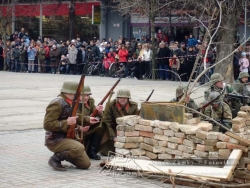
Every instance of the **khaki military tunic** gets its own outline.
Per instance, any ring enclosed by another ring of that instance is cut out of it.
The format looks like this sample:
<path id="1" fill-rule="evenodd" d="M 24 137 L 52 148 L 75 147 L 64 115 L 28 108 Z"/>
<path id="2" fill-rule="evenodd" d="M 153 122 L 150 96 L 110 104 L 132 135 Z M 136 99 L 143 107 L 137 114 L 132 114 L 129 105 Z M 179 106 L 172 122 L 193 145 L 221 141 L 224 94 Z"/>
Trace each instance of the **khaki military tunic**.
<path id="1" fill-rule="evenodd" d="M 44 121 L 44 128 L 46 131 L 45 140 L 45 144 L 48 148 L 50 150 L 55 153 L 59 153 L 65 151 L 69 151 L 69 154 L 72 159 L 72 164 L 79 168 L 89 168 L 90 164 L 90 161 L 86 153 L 83 145 L 75 140 L 66 138 L 67 130 L 68 130 L 67 119 L 71 115 L 70 113 L 72 106 L 72 102 L 68 99 L 61 93 L 59 97 L 51 101 L 49 105 L 47 106 Z M 89 117 L 83 117 L 84 124 L 89 122 Z M 80 123 L 82 119 L 78 118 L 77 122 Z"/>
<path id="2" fill-rule="evenodd" d="M 208 116 L 217 121 L 226 120 L 224 121 L 231 122 L 232 120 L 232 114 L 231 109 L 228 104 L 224 103 L 226 102 L 221 102 L 218 108 L 216 109 L 214 109 L 211 105 L 205 108 L 204 113 L 204 115 Z M 219 127 L 220 128 L 218 125 L 214 125 L 213 127 L 213 131 L 219 131 Z"/>
<path id="3" fill-rule="evenodd" d="M 237 80 L 233 83 L 232 87 L 235 91 L 241 95 L 246 96 L 250 96 L 250 92 L 247 90 L 246 86 L 247 85 L 241 82 L 239 81 L 241 80 Z"/>
<path id="4" fill-rule="evenodd" d="M 96 124 L 94 125 L 90 125 L 90 127 L 89 131 L 85 132 L 84 134 L 84 138 L 82 142 L 85 146 L 86 150 L 88 147 L 90 139 L 88 135 L 92 134 L 98 131 L 99 131 L 100 127 L 100 124 Z M 95 104 L 95 100 L 91 97 L 90 97 L 87 103 L 88 104 L 84 104 L 84 116 L 88 116 L 88 117 L 94 112 L 96 108 Z M 80 104 L 79 107 L 77 114 L 80 119 L 81 119 L 82 115 L 82 104 Z M 102 114 L 98 114 L 95 116 L 101 118 L 102 116 Z"/>
<path id="5" fill-rule="evenodd" d="M 208 101 L 208 98 L 211 92 L 215 91 L 221 93 L 223 90 L 223 93 L 222 93 L 220 98 L 223 99 L 224 99 L 226 94 L 231 93 L 235 93 L 236 95 L 237 91 L 236 93 L 231 86 L 231 85 L 228 84 L 226 85 L 224 90 L 221 88 L 219 88 L 213 85 L 208 89 L 204 92 L 204 97 L 205 101 Z"/>
<path id="6" fill-rule="evenodd" d="M 116 99 L 115 99 L 111 101 L 105 109 L 104 116 L 103 115 L 102 125 L 103 137 L 107 137 L 105 138 L 107 139 L 103 138 L 102 143 L 100 147 L 101 153 L 105 154 L 106 156 L 108 153 L 108 151 L 114 151 L 114 143 L 113 138 L 116 137 L 116 128 L 117 124 L 116 122 L 116 118 L 125 116 L 130 115 L 137 115 L 138 111 L 139 111 L 137 102 L 129 101 L 125 107 L 121 107 L 119 103 L 118 103 Z"/>

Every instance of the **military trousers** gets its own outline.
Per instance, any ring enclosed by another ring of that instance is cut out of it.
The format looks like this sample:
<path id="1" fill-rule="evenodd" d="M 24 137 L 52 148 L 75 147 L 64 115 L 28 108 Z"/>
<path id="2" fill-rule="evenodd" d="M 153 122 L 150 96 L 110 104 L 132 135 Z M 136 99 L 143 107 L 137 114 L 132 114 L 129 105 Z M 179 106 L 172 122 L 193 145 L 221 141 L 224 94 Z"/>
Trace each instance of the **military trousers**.
<path id="1" fill-rule="evenodd" d="M 71 139 L 66 138 L 60 141 L 56 144 L 52 146 L 48 146 L 48 149 L 53 152 L 55 153 L 59 153 L 65 151 L 69 151 L 69 156 L 70 156 L 72 160 L 70 162 L 76 166 L 76 167 L 81 169 L 85 169 L 89 168 L 91 164 L 90 161 L 90 160 L 86 153 L 85 148 L 81 143 Z"/>

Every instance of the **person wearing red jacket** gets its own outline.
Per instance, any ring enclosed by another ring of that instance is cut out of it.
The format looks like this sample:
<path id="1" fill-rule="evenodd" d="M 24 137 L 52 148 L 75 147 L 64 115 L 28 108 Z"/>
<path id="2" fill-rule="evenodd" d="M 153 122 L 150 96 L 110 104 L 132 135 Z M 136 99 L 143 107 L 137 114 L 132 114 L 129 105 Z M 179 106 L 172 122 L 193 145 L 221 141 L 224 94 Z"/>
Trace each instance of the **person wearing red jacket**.
<path id="1" fill-rule="evenodd" d="M 124 63 L 126 66 L 128 54 L 128 50 L 126 49 L 125 45 L 122 45 L 122 46 L 118 53 L 119 57 L 119 63 Z"/>
<path id="2" fill-rule="evenodd" d="M 114 52 L 113 48 L 110 48 L 110 50 L 108 54 L 108 58 L 110 62 L 110 63 L 114 63 L 115 62 L 115 58 L 117 54 Z"/>
<path id="3" fill-rule="evenodd" d="M 50 48 L 48 46 L 47 42 L 44 42 L 44 46 L 43 44 L 44 47 L 45 53 L 46 51 L 45 56 L 45 63 L 46 67 L 45 68 L 45 72 L 49 72 L 50 70 L 50 66 L 49 68 L 50 62 Z"/>

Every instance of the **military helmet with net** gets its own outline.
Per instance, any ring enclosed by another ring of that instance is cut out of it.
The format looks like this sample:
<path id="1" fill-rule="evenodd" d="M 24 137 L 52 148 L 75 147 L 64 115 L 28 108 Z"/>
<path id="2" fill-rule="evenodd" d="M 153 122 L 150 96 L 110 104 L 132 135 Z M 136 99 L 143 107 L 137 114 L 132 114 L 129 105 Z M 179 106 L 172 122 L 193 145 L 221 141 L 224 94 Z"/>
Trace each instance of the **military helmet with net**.
<path id="1" fill-rule="evenodd" d="M 65 81 L 63 84 L 62 89 L 61 87 L 61 92 L 65 93 L 74 94 L 75 94 L 79 83 L 74 81 Z"/>
<path id="2" fill-rule="evenodd" d="M 248 72 L 240 72 L 239 77 L 241 79 L 245 77 L 249 77 L 249 76 Z"/>
<path id="3" fill-rule="evenodd" d="M 187 87 L 185 86 L 180 85 L 180 86 L 177 87 L 176 92 L 176 98 L 181 97 L 184 93 L 186 91 Z"/>
<path id="4" fill-rule="evenodd" d="M 115 97 L 120 98 L 129 98 L 130 100 L 131 97 L 130 90 L 126 89 L 119 89 L 117 92 L 117 96 Z"/>
<path id="5" fill-rule="evenodd" d="M 83 92 L 83 94 L 88 95 L 92 95 L 91 91 L 90 86 L 86 85 L 84 85 Z"/>
<path id="6" fill-rule="evenodd" d="M 209 102 L 210 101 L 214 100 L 213 103 L 213 104 L 217 104 L 221 102 L 222 101 L 220 97 L 220 93 L 216 91 L 214 91 L 210 93 L 208 97 Z"/>
<path id="7" fill-rule="evenodd" d="M 215 84 L 216 83 L 224 80 L 223 76 L 219 73 L 215 73 L 211 75 L 210 80 L 212 84 Z"/>

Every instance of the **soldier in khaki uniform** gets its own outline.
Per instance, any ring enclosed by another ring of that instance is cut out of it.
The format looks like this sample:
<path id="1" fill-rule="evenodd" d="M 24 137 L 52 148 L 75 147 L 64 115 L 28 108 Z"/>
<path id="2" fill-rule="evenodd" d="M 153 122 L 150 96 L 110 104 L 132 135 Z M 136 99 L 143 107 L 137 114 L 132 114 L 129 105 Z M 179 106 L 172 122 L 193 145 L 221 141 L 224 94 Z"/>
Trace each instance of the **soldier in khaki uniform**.
<path id="1" fill-rule="evenodd" d="M 87 150 L 87 153 L 90 159 L 100 160 L 102 158 L 98 155 L 97 154 L 99 145 L 102 137 L 98 134 L 96 133 L 100 128 L 99 124 L 91 125 L 89 131 L 85 132 L 84 145 Z M 83 99 L 82 101 L 84 105 L 84 116 L 90 116 L 97 108 L 98 114 L 97 112 L 97 117 L 98 119 L 102 117 L 103 111 L 103 105 L 101 105 L 95 106 L 95 100 L 89 95 L 92 95 L 91 91 L 90 86 L 86 85 L 84 85 L 83 92 Z M 79 107 L 78 116 L 81 117 L 82 113 L 82 105 L 83 107 L 82 103 Z"/>
<path id="2" fill-rule="evenodd" d="M 108 155 L 109 150 L 110 151 L 114 151 L 114 142 L 116 142 L 116 128 L 117 124 L 116 122 L 116 118 L 125 116 L 130 115 L 137 115 L 138 111 L 139 111 L 137 103 L 130 100 L 129 99 L 131 98 L 130 91 L 126 89 L 121 89 L 117 91 L 117 98 L 113 100 L 106 106 L 104 114 L 102 121 L 102 129 L 99 133 L 99 135 L 103 135 L 103 140 L 102 138 L 103 143 L 101 144 L 99 149 L 104 155 Z"/>
<path id="3" fill-rule="evenodd" d="M 205 108 L 204 113 L 204 115 L 208 116 L 224 125 L 225 126 L 230 129 L 231 127 L 232 117 L 232 113 L 230 108 L 229 105 L 224 102 L 223 101 L 221 97 L 219 92 L 214 91 L 209 94 L 208 100 L 211 101 L 218 97 L 212 104 Z M 212 122 L 210 123 L 213 123 L 213 131 L 216 131 L 224 133 L 227 131 L 222 128 L 221 128 L 216 124 Z"/>
<path id="4" fill-rule="evenodd" d="M 210 80 L 211 83 L 210 88 L 204 92 L 204 98 L 205 100 L 202 105 L 208 102 L 208 97 L 211 92 L 216 91 L 220 93 L 220 96 L 221 100 L 222 100 L 228 104 L 232 111 L 233 117 L 236 117 L 238 112 L 241 105 L 239 100 L 233 98 L 227 97 L 227 94 L 231 93 L 232 94 L 239 94 L 228 84 L 224 85 L 223 82 L 224 79 L 221 74 L 217 73 L 212 74 Z"/>
<path id="5" fill-rule="evenodd" d="M 232 93 L 236 93 L 229 84 L 226 84 L 225 87 L 223 83 L 224 79 L 223 76 L 219 73 L 215 73 L 211 75 L 210 80 L 211 84 L 209 88 L 204 93 L 204 97 L 205 101 L 208 101 L 208 97 L 211 92 L 216 91 L 220 93 L 221 93 L 221 99 L 222 98 L 224 101 L 225 94 Z M 224 92 L 222 93 L 220 92 Z"/>
<path id="6" fill-rule="evenodd" d="M 233 83 L 232 87 L 235 91 L 241 95 L 246 96 L 250 96 L 250 92 L 247 90 L 246 86 L 248 82 L 249 74 L 246 72 L 242 72 L 239 74 L 239 78 Z"/>
<path id="7" fill-rule="evenodd" d="M 179 101 L 182 97 L 186 91 L 187 87 L 183 86 L 178 86 L 176 90 L 176 98 L 172 99 L 171 103 L 172 102 L 179 102 Z M 196 110 L 198 107 L 198 106 L 193 99 L 190 98 L 190 95 L 189 95 L 187 96 L 186 96 L 184 100 L 181 102 L 185 103 L 186 106 L 192 109 Z M 193 111 L 189 111 L 191 110 L 186 109 L 186 112 L 191 113 L 194 115 L 195 115 L 195 112 Z"/>
<path id="8" fill-rule="evenodd" d="M 69 81 L 65 81 L 63 84 L 60 95 L 56 98 L 50 102 L 46 109 L 46 112 L 44 120 L 44 128 L 46 131 L 45 140 L 45 144 L 49 150 L 55 153 L 53 156 L 51 156 L 48 163 L 53 169 L 58 170 L 64 171 L 67 169 L 61 165 L 61 161 L 65 160 L 72 163 L 78 168 L 83 169 L 87 169 L 90 165 L 90 161 L 86 153 L 83 145 L 75 140 L 66 138 L 67 131 L 69 126 L 76 124 L 81 124 L 81 119 L 76 116 L 74 117 L 70 117 L 70 114 L 72 106 L 72 100 L 73 100 L 78 86 L 78 82 Z M 94 124 L 99 121 L 95 118 L 85 116 L 83 119 L 84 123 Z M 88 131 L 88 127 L 81 127 L 80 130 L 84 132 Z"/>

